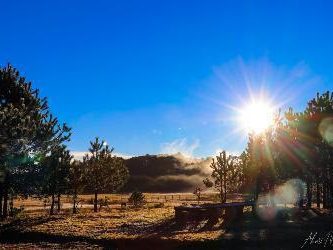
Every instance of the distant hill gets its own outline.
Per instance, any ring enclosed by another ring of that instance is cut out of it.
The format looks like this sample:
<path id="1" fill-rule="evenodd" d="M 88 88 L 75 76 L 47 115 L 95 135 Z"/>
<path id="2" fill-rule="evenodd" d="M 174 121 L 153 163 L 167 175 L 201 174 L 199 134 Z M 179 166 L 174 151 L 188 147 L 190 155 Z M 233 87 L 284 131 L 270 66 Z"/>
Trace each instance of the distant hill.
<path id="1" fill-rule="evenodd" d="M 143 192 L 192 192 L 196 185 L 203 186 L 202 180 L 210 174 L 209 165 L 211 162 L 211 158 L 197 159 L 188 158 L 179 153 L 174 155 L 149 155 L 134 157 L 124 160 L 130 172 L 130 177 L 128 182 L 121 191 L 126 192 L 131 192 L 136 189 Z"/>

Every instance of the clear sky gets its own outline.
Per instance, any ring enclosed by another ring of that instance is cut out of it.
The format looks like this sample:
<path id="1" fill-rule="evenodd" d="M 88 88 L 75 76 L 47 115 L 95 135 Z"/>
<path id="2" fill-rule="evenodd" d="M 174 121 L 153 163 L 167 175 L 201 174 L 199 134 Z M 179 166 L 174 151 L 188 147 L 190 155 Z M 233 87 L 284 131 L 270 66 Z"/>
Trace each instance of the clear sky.
<path id="1" fill-rule="evenodd" d="M 184 152 L 198 157 L 212 155 L 221 148 L 235 153 L 242 151 L 246 143 L 246 134 L 234 131 L 238 125 L 234 120 L 234 109 L 246 105 L 251 95 L 257 98 L 262 95 L 282 108 L 292 106 L 299 110 L 304 108 L 306 101 L 315 95 L 317 91 L 333 90 L 333 1 L 325 1 L 149 1 L 83 1 L 6 1 L 0 0 L 1 6 L 0 24 L 0 62 L 2 66 L 9 62 L 19 69 L 40 90 L 42 96 L 47 96 L 53 113 L 73 128 L 73 136 L 69 146 L 72 151 L 86 151 L 90 140 L 97 136 L 103 138 L 120 153 L 127 155 Z"/>

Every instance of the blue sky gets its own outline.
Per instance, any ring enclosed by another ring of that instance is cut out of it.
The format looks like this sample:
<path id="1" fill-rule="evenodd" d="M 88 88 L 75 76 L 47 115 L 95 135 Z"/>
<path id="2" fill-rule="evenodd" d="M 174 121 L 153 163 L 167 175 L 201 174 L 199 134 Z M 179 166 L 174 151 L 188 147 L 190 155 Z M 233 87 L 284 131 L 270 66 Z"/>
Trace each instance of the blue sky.
<path id="1" fill-rule="evenodd" d="M 326 1 L 82 1 L 35 1 L 1 1 L 0 64 L 13 63 L 48 99 L 53 113 L 73 128 L 73 136 L 69 146 L 72 151 L 86 151 L 90 140 L 97 136 L 103 138 L 120 153 L 130 155 L 182 152 L 199 157 L 214 155 L 218 149 L 225 149 L 231 152 L 240 152 L 246 144 L 246 136 L 242 133 L 233 132 L 238 125 L 233 119 L 235 115 L 231 107 L 240 107 L 248 102 L 250 93 L 256 97 L 260 92 L 283 108 L 291 106 L 301 110 L 307 101 L 318 91 L 332 90 L 333 32 L 332 1 Z"/>

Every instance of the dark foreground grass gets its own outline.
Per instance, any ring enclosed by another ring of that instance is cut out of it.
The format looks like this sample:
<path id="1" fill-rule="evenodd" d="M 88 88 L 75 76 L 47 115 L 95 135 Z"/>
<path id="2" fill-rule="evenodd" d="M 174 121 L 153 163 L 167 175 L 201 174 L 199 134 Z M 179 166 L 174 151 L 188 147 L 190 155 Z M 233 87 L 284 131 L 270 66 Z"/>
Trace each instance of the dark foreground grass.
<path id="1" fill-rule="evenodd" d="M 319 235 L 327 235 L 333 228 L 332 219 L 329 214 L 315 213 L 311 210 L 301 210 L 293 208 L 285 208 L 279 210 L 272 220 L 263 220 L 249 212 L 244 214 L 244 217 L 229 225 L 222 223 L 216 227 L 208 228 L 203 225 L 190 225 L 185 228 L 178 228 L 171 216 L 159 221 L 152 220 L 140 228 L 140 232 L 136 232 L 131 235 L 122 228 L 114 233 L 107 234 L 103 237 L 96 237 L 96 234 L 89 234 L 89 227 L 84 234 L 75 233 L 64 222 L 64 228 L 56 229 L 68 218 L 58 217 L 51 217 L 25 218 L 2 224 L 0 235 L 0 248 L 10 248 L 67 249 L 188 249 L 301 249 L 303 244 L 305 249 L 324 249 L 324 244 L 319 242 L 310 244 L 310 240 L 304 245 L 310 234 L 315 232 Z M 326 250 L 333 247 L 328 240 Z M 82 216 L 82 221 L 90 218 Z M 126 225 L 131 228 L 131 220 Z M 88 223 L 88 227 L 94 226 Z"/>

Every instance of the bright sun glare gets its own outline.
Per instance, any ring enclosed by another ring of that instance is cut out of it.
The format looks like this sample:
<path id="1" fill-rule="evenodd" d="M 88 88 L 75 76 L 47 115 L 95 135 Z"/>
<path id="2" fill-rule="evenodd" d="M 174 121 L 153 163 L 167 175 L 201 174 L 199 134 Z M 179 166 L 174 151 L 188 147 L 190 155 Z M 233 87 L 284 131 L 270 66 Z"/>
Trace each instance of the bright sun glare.
<path id="1" fill-rule="evenodd" d="M 268 102 L 262 101 L 253 101 L 253 102 L 245 106 L 240 112 L 240 124 L 244 130 L 249 133 L 250 132 L 256 133 L 256 134 L 264 132 L 267 128 L 273 125 L 273 108 Z"/>

